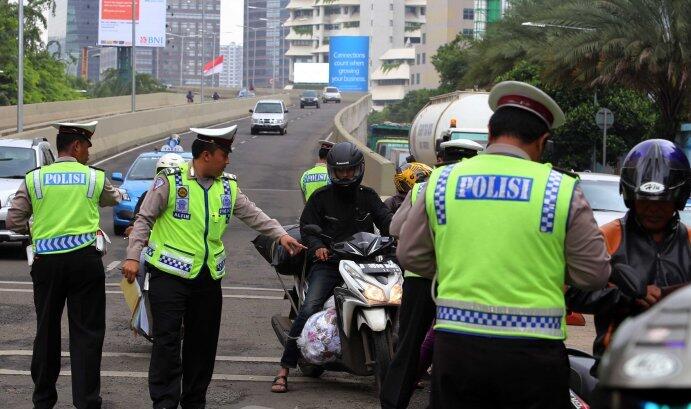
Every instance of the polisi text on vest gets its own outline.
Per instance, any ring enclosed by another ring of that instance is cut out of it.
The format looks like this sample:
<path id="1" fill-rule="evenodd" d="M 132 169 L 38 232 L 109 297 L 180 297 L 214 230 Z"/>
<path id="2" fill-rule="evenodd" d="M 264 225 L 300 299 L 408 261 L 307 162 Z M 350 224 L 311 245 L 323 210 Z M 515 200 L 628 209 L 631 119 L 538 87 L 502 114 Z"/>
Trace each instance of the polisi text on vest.
<path id="1" fill-rule="evenodd" d="M 459 177 L 456 190 L 456 199 L 461 200 L 496 200 L 519 201 L 530 201 L 533 179 L 521 177 L 501 175 L 467 175 Z"/>

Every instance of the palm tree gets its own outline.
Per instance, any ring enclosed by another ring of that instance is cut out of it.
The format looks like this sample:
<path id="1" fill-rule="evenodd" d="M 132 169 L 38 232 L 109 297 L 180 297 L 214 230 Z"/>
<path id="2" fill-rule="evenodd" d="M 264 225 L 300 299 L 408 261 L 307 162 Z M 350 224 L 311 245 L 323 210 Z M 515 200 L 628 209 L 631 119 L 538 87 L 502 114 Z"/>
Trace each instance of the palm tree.
<path id="1" fill-rule="evenodd" d="M 551 55 L 558 70 L 550 70 L 555 77 L 578 77 L 587 81 L 592 85 L 605 85 L 616 84 L 640 90 L 654 100 L 660 112 L 660 136 L 672 140 L 677 136 L 683 119 L 688 118 L 691 105 L 691 89 L 689 85 L 691 70 L 691 0 L 566 0 L 556 7 L 535 13 L 541 24 L 568 27 L 568 29 L 553 28 L 548 31 L 562 31 L 560 36 L 547 36 L 544 51 Z"/>

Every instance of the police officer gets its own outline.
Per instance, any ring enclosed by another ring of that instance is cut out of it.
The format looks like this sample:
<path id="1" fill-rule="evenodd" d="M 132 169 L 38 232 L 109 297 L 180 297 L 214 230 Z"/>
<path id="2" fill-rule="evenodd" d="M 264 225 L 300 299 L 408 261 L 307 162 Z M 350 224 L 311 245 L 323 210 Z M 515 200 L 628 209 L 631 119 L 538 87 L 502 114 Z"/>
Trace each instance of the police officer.
<path id="1" fill-rule="evenodd" d="M 177 168 L 167 168 L 157 176 L 140 209 L 131 234 L 123 273 L 131 283 L 139 270 L 140 253 L 143 249 L 148 270 L 151 274 L 149 292 L 153 325 L 153 344 L 149 372 L 149 389 L 154 408 L 175 408 L 180 404 L 186 408 L 204 408 L 206 399 L 206 392 L 212 376 L 215 360 L 222 308 L 221 278 L 225 275 L 226 255 L 222 238 L 232 216 L 236 216 L 251 228 L 277 240 L 293 254 L 304 248 L 296 240 L 289 236 L 277 221 L 268 217 L 239 190 L 235 176 L 224 172 L 237 128 L 234 126 L 220 129 L 190 128 L 198 136 L 192 145 L 193 160 Z M 181 328 L 184 323 L 184 344 L 181 351 Z"/>
<path id="2" fill-rule="evenodd" d="M 31 367 L 34 390 L 32 399 L 35 408 L 53 408 L 57 401 L 56 383 L 60 370 L 61 334 L 61 318 L 66 300 L 68 308 L 73 405 L 78 408 L 100 408 L 100 362 L 105 330 L 105 273 L 101 258 L 104 242 L 99 226 L 99 207 L 113 206 L 121 200 L 121 192 L 112 186 L 101 169 L 87 166 L 91 138 L 95 131 L 97 121 L 86 123 L 57 123 L 52 125 L 58 129 L 56 141 L 58 157 L 55 163 L 37 168 L 28 172 L 13 200 L 7 216 L 7 227 L 15 232 L 26 233 L 31 232 L 34 256 L 31 271 L 37 320 L 37 331 L 34 343 Z M 33 213 L 31 229 L 28 222 Z"/>
<path id="3" fill-rule="evenodd" d="M 310 196 L 318 189 L 329 184 L 329 179 L 326 164 L 326 160 L 328 153 L 334 144 L 328 141 L 321 140 L 319 141 L 320 147 L 318 153 L 318 161 L 314 167 L 304 172 L 300 179 L 300 185 L 305 202 L 307 202 Z"/>
<path id="4" fill-rule="evenodd" d="M 451 166 L 437 167 L 430 177 L 421 200 L 414 204 L 401 231 L 397 255 L 403 267 L 430 278 L 437 272 L 437 312 L 431 404 L 435 408 L 508 408 L 521 407 L 557 409 L 569 407 L 569 365 L 564 343 L 565 334 L 563 285 L 567 283 L 587 290 L 605 287 L 610 273 L 609 258 L 602 235 L 575 178 L 557 171 L 548 164 L 537 163 L 550 136 L 550 130 L 564 123 L 564 114 L 555 102 L 541 90 L 524 83 L 508 81 L 497 84 L 489 95 L 490 108 L 494 111 L 489 123 L 489 142 L 486 153 Z"/>
<path id="5" fill-rule="evenodd" d="M 408 407 L 415 383 L 429 366 L 431 354 L 425 350 L 421 354 L 422 345 L 433 344 L 433 336 L 429 341 L 425 338 L 435 318 L 435 305 L 431 295 L 431 280 L 407 270 L 404 274 L 403 292 L 399 316 L 398 342 L 396 352 L 391 362 L 384 382 L 380 391 L 381 405 L 383 409 L 403 409 Z M 409 188 L 409 192 L 397 209 L 390 226 L 390 234 L 398 238 L 412 204 L 419 200 L 420 193 L 432 170 L 423 168 L 425 171 L 411 179 L 409 175 L 406 180 L 413 180 L 415 184 Z M 479 144 L 466 138 L 440 143 L 440 157 L 444 163 L 451 164 L 477 155 L 484 148 Z"/>

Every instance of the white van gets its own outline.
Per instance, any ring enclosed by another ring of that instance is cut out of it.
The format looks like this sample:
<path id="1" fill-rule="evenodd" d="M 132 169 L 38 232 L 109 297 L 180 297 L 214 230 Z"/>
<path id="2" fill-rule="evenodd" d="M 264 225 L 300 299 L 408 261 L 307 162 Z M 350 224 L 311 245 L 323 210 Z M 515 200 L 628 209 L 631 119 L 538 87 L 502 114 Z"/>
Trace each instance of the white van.
<path id="1" fill-rule="evenodd" d="M 282 100 L 259 100 L 256 104 L 254 109 L 250 109 L 249 112 L 252 113 L 251 120 L 251 134 L 255 135 L 262 131 L 277 131 L 283 135 L 287 133 L 287 119 L 285 114 L 288 112 Z"/>

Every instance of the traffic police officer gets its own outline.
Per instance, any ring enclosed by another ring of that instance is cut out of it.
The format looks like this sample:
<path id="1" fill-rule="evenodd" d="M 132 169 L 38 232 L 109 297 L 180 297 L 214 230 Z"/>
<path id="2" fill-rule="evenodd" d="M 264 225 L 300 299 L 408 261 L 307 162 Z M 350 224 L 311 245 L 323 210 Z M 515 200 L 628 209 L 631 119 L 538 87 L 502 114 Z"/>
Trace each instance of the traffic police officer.
<path id="1" fill-rule="evenodd" d="M 177 168 L 167 168 L 157 176 L 140 209 L 131 234 L 123 273 L 131 283 L 137 275 L 142 248 L 151 277 L 149 289 L 153 326 L 153 344 L 149 372 L 149 389 L 154 408 L 175 408 L 180 404 L 186 408 L 201 408 L 205 406 L 206 392 L 213 373 L 221 318 L 222 301 L 221 280 L 226 270 L 226 251 L 221 239 L 233 215 L 252 228 L 277 240 L 293 254 L 302 250 L 302 245 L 286 233 L 279 223 L 265 214 L 239 190 L 235 176 L 224 172 L 237 128 L 233 126 L 220 129 L 190 128 L 198 136 L 192 146 L 193 160 Z M 184 344 L 181 351 L 181 328 L 184 323 Z"/>
<path id="2" fill-rule="evenodd" d="M 318 161 L 314 167 L 304 172 L 300 179 L 300 185 L 304 198 L 306 203 L 313 192 L 322 187 L 325 186 L 329 183 L 329 179 L 326 164 L 326 158 L 329 151 L 333 147 L 334 143 L 324 140 L 319 141 L 320 147 L 318 153 Z"/>
<path id="3" fill-rule="evenodd" d="M 489 122 L 489 143 L 486 153 L 450 166 L 436 168 L 425 187 L 424 198 L 413 205 L 402 228 L 397 254 L 404 267 L 423 276 L 437 279 L 437 314 L 431 404 L 435 408 L 498 408 L 521 407 L 557 409 L 569 407 L 569 364 L 563 341 L 565 337 L 564 283 L 586 289 L 598 289 L 606 285 L 610 272 L 609 260 L 602 235 L 575 178 L 557 171 L 548 164 L 537 163 L 550 136 L 550 129 L 560 126 L 565 120 L 563 112 L 547 94 L 525 83 L 506 81 L 496 85 L 490 93 L 489 104 L 494 113 Z"/>
<path id="4" fill-rule="evenodd" d="M 435 314 L 435 305 L 431 295 L 431 280 L 407 270 L 404 275 L 403 291 L 399 316 L 398 342 L 396 352 L 391 362 L 384 382 L 380 391 L 381 405 L 383 409 L 403 409 L 408 407 L 415 383 L 420 377 L 420 373 L 428 368 L 430 363 L 429 358 L 421 359 L 421 348 L 427 334 L 434 320 Z M 466 139 L 458 139 L 441 143 L 439 153 L 442 163 L 449 164 L 475 156 L 484 149 L 479 143 Z M 390 230 L 392 236 L 398 237 L 411 207 L 419 198 L 431 171 L 430 170 L 415 178 L 415 183 L 398 208 L 392 219 Z"/>
<path id="5" fill-rule="evenodd" d="M 32 378 L 34 382 L 33 403 L 35 408 L 52 408 L 57 402 L 56 382 L 60 371 L 61 347 L 61 319 L 66 299 L 68 308 L 73 405 L 78 408 L 100 408 L 100 369 L 102 348 L 105 331 L 105 273 L 101 258 L 104 244 L 103 236 L 99 229 L 99 207 L 113 206 L 121 200 L 121 193 L 109 183 L 103 170 L 86 165 L 97 121 L 87 123 L 56 123 L 58 158 L 55 163 L 37 168 L 28 172 L 13 200 L 7 216 L 7 228 L 20 233 L 31 232 L 34 257 L 31 267 L 37 322 L 37 331 L 34 343 L 31 367 Z M 34 219 L 30 228 L 29 221 L 32 214 Z"/>

